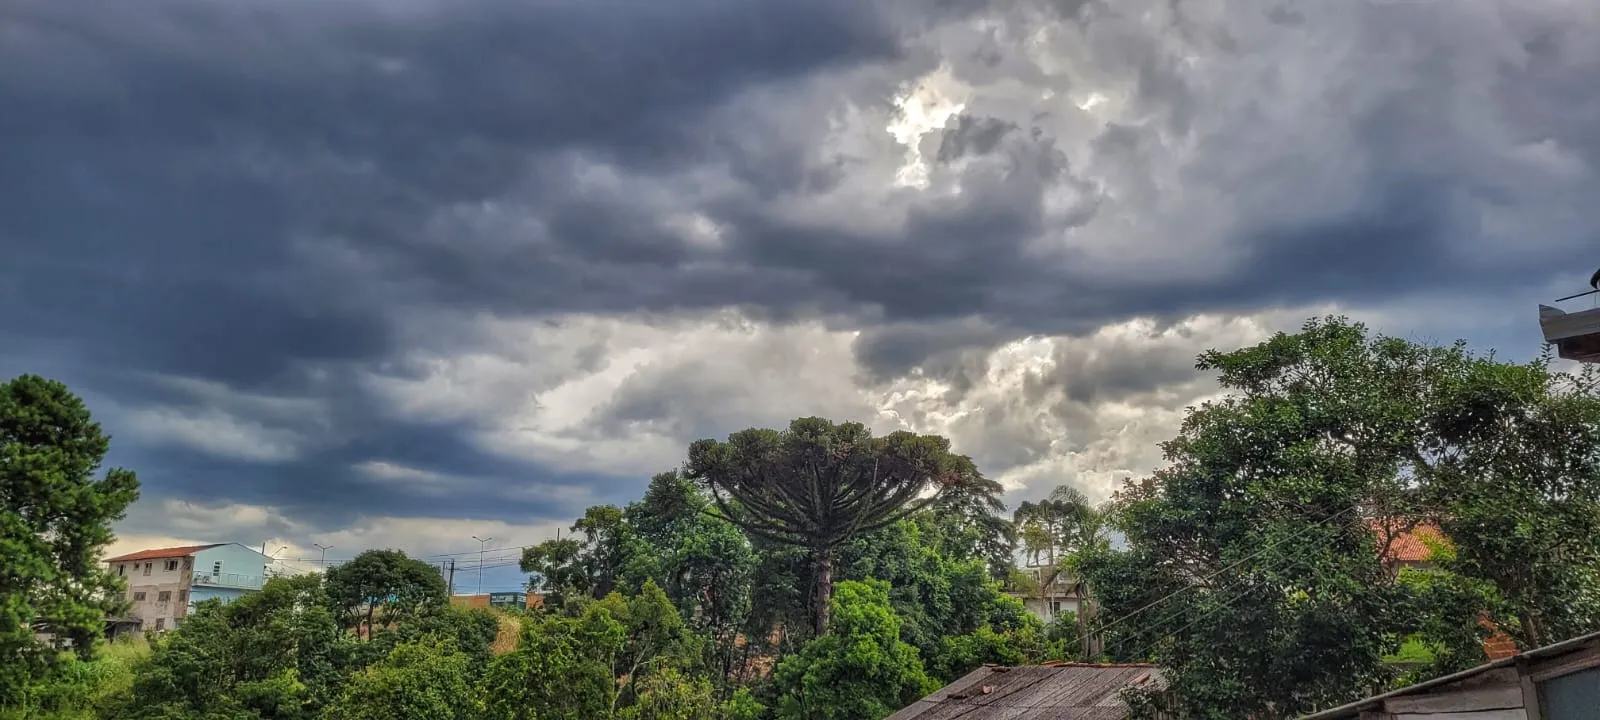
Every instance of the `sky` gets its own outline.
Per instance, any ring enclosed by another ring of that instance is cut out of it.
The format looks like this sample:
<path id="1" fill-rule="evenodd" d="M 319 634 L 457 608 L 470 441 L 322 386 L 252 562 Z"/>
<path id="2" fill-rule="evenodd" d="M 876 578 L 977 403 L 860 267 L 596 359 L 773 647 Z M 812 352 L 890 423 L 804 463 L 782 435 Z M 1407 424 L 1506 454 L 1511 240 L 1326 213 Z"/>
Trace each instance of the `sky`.
<path id="1" fill-rule="evenodd" d="M 1199 351 L 1248 345 L 1325 313 L 1349 314 L 1383 333 L 1531 359 L 1541 351 L 1536 305 L 1583 289 L 1600 256 L 1600 5 L 1588 0 L 292 0 L 7 0 L 0 20 L 0 378 L 35 372 L 69 383 L 114 438 L 110 462 L 136 470 L 144 486 L 113 551 L 191 540 L 261 544 L 295 568 L 381 546 L 460 560 L 470 589 L 482 537 L 490 590 L 516 587 L 515 547 L 547 539 L 590 505 L 635 500 L 650 475 L 678 466 L 690 441 L 810 415 L 944 435 L 1019 502 L 1070 484 L 1098 499 L 1156 467 L 1186 409 L 1218 391 L 1193 365 Z"/>

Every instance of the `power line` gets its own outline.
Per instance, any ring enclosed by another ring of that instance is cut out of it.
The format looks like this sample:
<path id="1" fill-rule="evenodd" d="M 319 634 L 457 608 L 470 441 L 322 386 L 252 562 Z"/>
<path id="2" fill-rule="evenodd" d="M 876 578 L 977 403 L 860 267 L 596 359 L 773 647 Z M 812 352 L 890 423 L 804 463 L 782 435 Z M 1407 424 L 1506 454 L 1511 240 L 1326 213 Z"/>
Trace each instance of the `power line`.
<path id="1" fill-rule="evenodd" d="M 1291 538 L 1283 538 L 1252 554 L 1219 569 L 1202 578 L 1197 582 L 1188 584 L 1126 614 L 1098 628 L 1101 633 L 1147 610 L 1180 594 L 1200 587 L 1206 582 L 1253 559 L 1258 558 L 1281 545 Z M 1354 505 L 1309 525 L 1302 531 L 1290 537 L 1297 538 L 1318 527 L 1323 526 L 1340 516 L 1356 510 L 1360 507 Z"/>
<path id="2" fill-rule="evenodd" d="M 1202 583 L 1284 544 L 1291 539 L 1298 538 L 1319 527 L 1336 530 L 1339 526 L 1329 524 L 1336 518 L 1359 508 L 1353 506 L 1307 526 L 1304 530 L 1270 544 L 1262 550 L 1205 576 L 1199 583 L 1190 584 L 1139 608 L 1097 629 L 1103 638 L 1105 630 L 1180 594 L 1185 591 L 1203 587 Z M 1271 588 L 1272 584 L 1253 584 L 1225 602 L 1220 606 L 1201 612 L 1200 617 L 1173 631 L 1160 635 L 1175 635 L 1224 610 L 1255 591 L 1265 588 Z M 1180 619 L 1186 614 L 1186 608 L 1179 608 L 1170 614 L 1160 617 L 1147 626 L 1152 630 L 1158 628 L 1173 620 Z M 1305 559 L 1290 556 L 1280 565 L 1270 565 L 1265 569 L 1270 573 L 1280 573 L 1300 563 Z M 1222 596 L 1247 583 L 1249 579 L 1242 577 L 1213 590 L 1214 595 Z M 1337 542 L 1341 539 L 1336 536 L 1319 543 L 1314 547 L 1323 549 Z M 1120 649 L 1136 636 L 1128 635 L 1113 643 Z"/>

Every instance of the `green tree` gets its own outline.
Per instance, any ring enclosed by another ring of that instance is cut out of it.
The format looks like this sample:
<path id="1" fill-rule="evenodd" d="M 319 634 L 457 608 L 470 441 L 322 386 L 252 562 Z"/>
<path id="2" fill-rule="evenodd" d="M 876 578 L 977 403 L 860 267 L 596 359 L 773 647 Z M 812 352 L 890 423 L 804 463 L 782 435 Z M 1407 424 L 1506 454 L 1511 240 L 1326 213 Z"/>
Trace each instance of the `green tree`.
<path id="1" fill-rule="evenodd" d="M 83 660 L 90 660 L 96 639 L 103 631 L 103 617 L 122 608 L 123 586 L 99 565 L 99 554 L 113 538 L 110 526 L 138 496 L 138 482 L 133 472 L 114 468 L 95 478 L 110 443 L 81 400 L 60 383 L 27 374 L 0 385 L 0 707 L 24 702 L 27 688 L 51 673 L 59 649 L 36 641 L 35 632 L 49 633 L 60 647 L 69 647 Z"/>
<path id="2" fill-rule="evenodd" d="M 524 548 L 519 565 L 521 571 L 534 574 L 529 583 L 529 589 L 544 593 L 547 606 L 563 607 L 571 599 L 589 597 L 594 585 L 588 571 L 588 564 L 584 557 L 585 547 L 578 539 L 569 537 L 549 540 L 532 547 Z"/>
<path id="3" fill-rule="evenodd" d="M 717 717 L 721 710 L 715 698 L 713 685 L 707 679 L 687 676 L 671 667 L 652 674 L 639 683 L 636 704 L 628 708 L 621 716 L 627 720 L 706 720 Z"/>
<path id="4" fill-rule="evenodd" d="M 774 684 L 779 693 L 778 717 L 784 720 L 878 720 L 937 688 L 937 683 L 928 677 L 916 649 L 899 638 L 900 626 L 889 600 L 889 585 L 882 581 L 842 581 L 832 602 L 834 623 L 827 633 L 808 642 L 800 652 L 781 661 L 774 674 Z"/>
<path id="5" fill-rule="evenodd" d="M 446 605 L 433 607 L 412 616 L 391 628 L 378 630 L 369 641 L 354 651 L 350 664 L 356 667 L 364 667 L 385 658 L 397 645 L 421 643 L 431 638 L 452 640 L 456 650 L 469 658 L 474 673 L 482 672 L 491 659 L 491 647 L 499 634 L 500 622 L 494 612 L 484 608 L 463 609 Z"/>
<path id="6" fill-rule="evenodd" d="M 672 603 L 654 582 L 647 582 L 639 594 L 628 598 L 616 593 L 586 605 L 577 618 L 548 614 L 525 626 L 517 649 L 492 661 L 486 684 L 489 695 L 488 716 L 499 720 L 588 720 L 619 717 L 619 713 L 637 703 L 643 683 L 654 674 L 670 668 L 681 672 L 695 667 L 699 650 Z"/>
<path id="7" fill-rule="evenodd" d="M 338 693 L 352 642 L 328 610 L 319 575 L 269 579 L 263 589 L 226 604 L 206 600 L 156 647 L 148 662 L 136 668 L 133 692 L 118 717 L 139 718 L 195 717 L 243 717 L 294 720 L 314 718 Z"/>
<path id="8" fill-rule="evenodd" d="M 488 720 L 595 720 L 609 717 L 616 683 L 610 666 L 603 660 L 623 642 L 626 632 L 621 623 L 609 617 L 569 617 L 545 614 L 524 624 L 517 649 L 491 661 L 484 685 L 487 705 L 485 716 Z"/>
<path id="9" fill-rule="evenodd" d="M 1459 351 L 1366 336 L 1364 328 L 1340 320 L 1312 321 L 1297 335 L 1281 334 L 1256 347 L 1201 355 L 1199 369 L 1216 371 L 1229 395 L 1190 411 L 1177 437 L 1163 445 L 1170 466 L 1122 491 L 1114 520 L 1130 543 L 1126 553 L 1102 548 L 1087 554 L 1080 566 L 1099 596 L 1107 652 L 1116 658 L 1153 658 L 1164 664 L 1183 718 L 1284 717 L 1350 700 L 1388 681 L 1381 662 L 1412 629 L 1404 612 L 1410 595 L 1383 570 L 1368 519 L 1418 510 L 1411 500 L 1422 466 L 1416 458 L 1432 382 L 1459 367 Z"/>
<path id="10" fill-rule="evenodd" d="M 819 636 L 826 630 L 833 583 L 833 553 L 841 543 L 890 525 L 937 498 L 917 499 L 931 488 L 941 490 L 957 482 L 958 474 L 971 464 L 950 453 L 947 439 L 900 431 L 877 439 L 860 423 L 835 424 L 820 418 L 794 420 L 786 431 L 750 428 L 730 435 L 727 441 L 699 440 L 690 447 L 687 468 L 689 476 L 705 483 L 722 515 L 752 535 L 808 549 L 812 563 L 810 608 L 813 632 Z"/>
<path id="11" fill-rule="evenodd" d="M 570 600 L 583 597 L 602 598 L 617 589 L 617 583 L 627 568 L 631 551 L 637 552 L 638 547 L 622 509 L 609 505 L 591 507 L 572 525 L 573 537 L 552 540 L 524 549 L 520 564 L 522 571 L 537 574 L 530 582 L 530 588 L 547 593 L 549 603 L 559 606 Z"/>
<path id="12" fill-rule="evenodd" d="M 986 562 L 994 579 L 1003 581 L 1014 566 L 1014 556 L 1017 534 L 1015 524 L 1000 515 L 1006 509 L 1001 499 L 1004 489 L 1000 484 L 982 475 L 970 459 L 958 456 L 953 463 L 952 482 L 927 509 L 923 525 L 936 525 L 940 555 L 955 559 L 980 559 Z"/>
<path id="13" fill-rule="evenodd" d="M 1548 355 L 1533 363 L 1509 364 L 1482 357 L 1463 359 L 1461 370 L 1438 382 L 1428 422 L 1429 435 L 1419 449 L 1425 482 L 1422 492 L 1452 549 L 1439 565 L 1462 576 L 1489 582 L 1501 604 L 1502 627 L 1527 649 L 1592 631 L 1600 622 L 1600 399 L 1594 394 L 1600 375 L 1592 365 L 1575 374 L 1552 372 Z"/>
<path id="14" fill-rule="evenodd" d="M 1082 492 L 1070 486 L 1058 486 L 1044 501 L 1020 503 L 1013 519 L 1031 563 L 1037 565 L 1055 566 L 1072 554 L 1105 542 L 1105 512 L 1091 504 Z"/>
<path id="15" fill-rule="evenodd" d="M 457 651 L 452 640 L 431 638 L 425 642 L 399 644 L 381 661 L 355 674 L 350 680 L 338 700 L 328 709 L 327 720 L 478 720 L 482 711 L 482 696 L 473 682 L 471 657 Z"/>
<path id="16" fill-rule="evenodd" d="M 449 603 L 448 588 L 437 569 L 425 562 L 410 558 L 400 550 L 369 550 L 360 554 L 350 561 L 330 569 L 326 572 L 326 595 L 347 626 L 358 630 L 364 637 L 371 638 L 375 630 L 373 623 L 381 610 L 384 622 L 396 622 L 437 609 Z"/>

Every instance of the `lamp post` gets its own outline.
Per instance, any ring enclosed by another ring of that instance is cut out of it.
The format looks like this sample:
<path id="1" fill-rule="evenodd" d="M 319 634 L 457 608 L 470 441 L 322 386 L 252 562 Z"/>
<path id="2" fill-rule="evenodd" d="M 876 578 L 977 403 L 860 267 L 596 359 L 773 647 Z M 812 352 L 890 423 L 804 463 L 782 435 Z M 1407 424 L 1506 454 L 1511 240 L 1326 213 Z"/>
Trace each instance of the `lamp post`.
<path id="1" fill-rule="evenodd" d="M 493 538 L 479 538 L 473 535 L 472 538 L 480 543 L 480 561 L 478 569 L 478 581 L 477 594 L 481 594 L 482 588 L 482 577 L 484 562 L 484 552 L 487 543 L 493 540 Z"/>
<path id="2" fill-rule="evenodd" d="M 325 570 L 326 566 L 325 558 L 327 550 L 332 549 L 333 546 L 325 546 L 315 543 L 312 545 L 320 550 L 319 565 Z"/>

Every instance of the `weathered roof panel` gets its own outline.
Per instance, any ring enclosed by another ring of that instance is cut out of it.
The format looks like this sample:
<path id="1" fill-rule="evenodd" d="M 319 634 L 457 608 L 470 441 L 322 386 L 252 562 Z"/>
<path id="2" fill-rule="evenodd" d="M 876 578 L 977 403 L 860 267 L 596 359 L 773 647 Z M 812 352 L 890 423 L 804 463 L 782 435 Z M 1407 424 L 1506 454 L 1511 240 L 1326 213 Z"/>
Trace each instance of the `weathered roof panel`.
<path id="1" fill-rule="evenodd" d="M 992 667 L 980 668 L 891 716 L 890 720 L 1070 720 L 1121 720 L 1127 716 L 1127 708 L 1118 695 L 1123 688 L 1150 684 L 1159 688 L 1160 672 L 1154 666 L 1139 664 L 1100 665 L 1082 664 L 1060 664 L 1052 666 Z"/>

